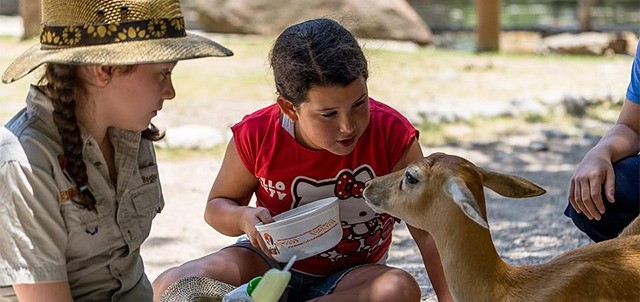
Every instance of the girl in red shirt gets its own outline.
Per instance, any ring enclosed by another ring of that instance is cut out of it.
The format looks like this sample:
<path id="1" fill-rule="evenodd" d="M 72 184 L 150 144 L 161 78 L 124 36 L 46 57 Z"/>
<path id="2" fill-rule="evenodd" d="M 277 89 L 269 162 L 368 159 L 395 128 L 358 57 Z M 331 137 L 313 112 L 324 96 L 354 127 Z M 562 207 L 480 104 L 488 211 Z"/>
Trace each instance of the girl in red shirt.
<path id="1" fill-rule="evenodd" d="M 361 194 L 365 181 L 403 168 L 423 155 L 418 140 L 418 132 L 405 117 L 389 106 L 369 98 L 366 80 L 368 76 L 367 61 L 354 36 L 337 22 L 327 19 L 316 19 L 297 24 L 287 29 L 277 39 L 269 56 L 278 95 L 276 103 L 246 116 L 242 121 L 232 127 L 234 136 L 228 147 L 219 173 L 211 189 L 205 215 L 206 221 L 217 231 L 230 236 L 247 235 L 245 239 L 232 246 L 162 273 L 154 282 L 155 295 L 161 294 L 171 283 L 188 276 L 205 276 L 237 286 L 265 273 L 270 267 L 281 267 L 271 257 L 255 226 L 258 222 L 270 223 L 273 216 L 312 201 L 329 197 L 338 197 L 343 239 L 332 249 L 295 263 L 291 281 L 284 295 L 287 301 L 421 301 L 421 290 L 413 276 L 403 270 L 385 265 L 396 218 L 376 213 L 365 204 Z M 451 300 L 435 245 L 429 233 L 408 226 L 419 248 L 439 301 Z M 248 205 L 255 194 L 256 207 Z"/>

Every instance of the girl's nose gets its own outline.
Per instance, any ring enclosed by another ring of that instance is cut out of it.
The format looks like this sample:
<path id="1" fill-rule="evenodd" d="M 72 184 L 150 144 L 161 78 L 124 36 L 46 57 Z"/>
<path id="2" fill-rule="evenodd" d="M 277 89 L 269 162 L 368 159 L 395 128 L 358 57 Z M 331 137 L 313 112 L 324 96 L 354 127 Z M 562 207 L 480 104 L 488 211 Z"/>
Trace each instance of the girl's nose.
<path id="1" fill-rule="evenodd" d="M 170 100 L 174 98 L 176 94 L 175 91 L 172 81 L 169 81 L 167 85 L 165 87 L 163 93 L 163 99 L 166 100 Z"/>
<path id="2" fill-rule="evenodd" d="M 343 133 L 352 133 L 354 130 L 354 121 L 353 117 L 348 114 L 345 114 L 341 120 L 340 123 L 340 131 Z"/>

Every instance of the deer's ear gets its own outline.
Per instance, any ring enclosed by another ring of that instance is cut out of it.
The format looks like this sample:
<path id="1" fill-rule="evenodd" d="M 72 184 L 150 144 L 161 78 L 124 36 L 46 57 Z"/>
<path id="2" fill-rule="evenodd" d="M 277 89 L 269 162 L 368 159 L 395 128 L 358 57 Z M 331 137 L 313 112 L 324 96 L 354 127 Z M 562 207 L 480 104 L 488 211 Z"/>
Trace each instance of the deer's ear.
<path id="1" fill-rule="evenodd" d="M 483 180 L 483 186 L 484 186 L 503 196 L 514 198 L 524 198 L 542 195 L 547 192 L 543 188 L 532 182 L 524 178 L 518 176 L 501 173 L 484 169 L 477 167 L 477 170 L 481 173 Z"/>
<path id="2" fill-rule="evenodd" d="M 447 182 L 447 191 L 451 196 L 454 202 L 462 209 L 463 213 L 475 222 L 480 225 L 489 230 L 489 226 L 485 219 L 482 217 L 480 209 L 474 196 L 465 183 L 461 178 L 450 176 Z"/>

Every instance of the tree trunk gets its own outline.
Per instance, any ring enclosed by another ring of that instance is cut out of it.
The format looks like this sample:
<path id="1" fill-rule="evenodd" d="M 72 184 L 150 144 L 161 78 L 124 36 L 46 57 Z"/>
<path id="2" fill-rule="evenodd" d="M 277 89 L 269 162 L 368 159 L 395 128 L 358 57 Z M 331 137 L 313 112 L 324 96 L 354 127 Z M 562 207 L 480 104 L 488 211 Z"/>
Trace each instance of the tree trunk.
<path id="1" fill-rule="evenodd" d="M 579 30 L 582 32 L 590 31 L 592 30 L 591 17 L 591 10 L 594 0 L 579 0 L 578 9 Z"/>
<path id="2" fill-rule="evenodd" d="M 41 18 L 41 1 L 37 0 L 20 0 L 19 3 L 20 14 L 21 14 L 23 21 L 23 32 L 22 39 L 28 39 L 39 34 Z"/>
<path id="3" fill-rule="evenodd" d="M 488 51 L 499 51 L 500 15 L 501 0 L 475 0 L 477 21 L 476 28 L 476 50 L 481 52 Z"/>

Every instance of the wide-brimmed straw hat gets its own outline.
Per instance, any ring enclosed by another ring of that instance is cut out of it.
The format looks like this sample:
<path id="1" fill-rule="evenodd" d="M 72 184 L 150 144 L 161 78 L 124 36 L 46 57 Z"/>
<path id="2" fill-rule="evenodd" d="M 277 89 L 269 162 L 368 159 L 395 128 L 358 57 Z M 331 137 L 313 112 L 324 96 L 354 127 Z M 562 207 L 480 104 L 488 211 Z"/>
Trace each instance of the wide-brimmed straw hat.
<path id="1" fill-rule="evenodd" d="M 40 42 L 32 47 L 15 59 L 2 76 L 2 82 L 9 83 L 23 77 L 44 63 L 56 63 L 86 65 L 126 65 L 167 62 L 211 56 L 232 56 L 232 52 L 221 45 L 207 38 L 186 32 L 184 20 L 178 0 L 42 0 L 42 20 L 40 34 Z"/>
<path id="2" fill-rule="evenodd" d="M 226 283 L 213 279 L 205 277 L 194 276 L 181 279 L 169 286 L 162 295 L 160 302 L 221 302 L 225 294 L 230 292 L 235 289 L 235 287 Z"/>

